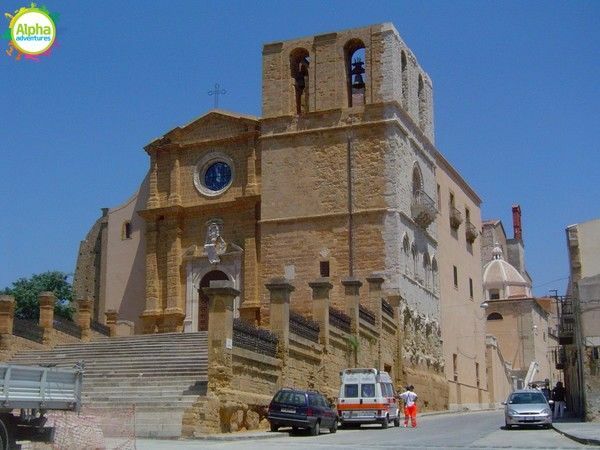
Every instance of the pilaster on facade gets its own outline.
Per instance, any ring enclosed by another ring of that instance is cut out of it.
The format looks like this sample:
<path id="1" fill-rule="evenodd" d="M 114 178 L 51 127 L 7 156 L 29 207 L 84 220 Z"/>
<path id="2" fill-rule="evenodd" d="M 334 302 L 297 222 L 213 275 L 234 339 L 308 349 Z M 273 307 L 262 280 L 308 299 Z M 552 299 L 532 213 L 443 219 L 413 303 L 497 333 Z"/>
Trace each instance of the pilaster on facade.
<path id="1" fill-rule="evenodd" d="M 172 216 L 165 219 L 166 236 L 168 244 L 167 259 L 167 291 L 166 308 L 163 314 L 164 315 L 162 328 L 164 332 L 180 332 L 183 328 L 183 321 L 185 314 L 183 299 L 181 292 L 181 265 L 182 261 L 181 254 L 181 219 L 176 216 Z"/>
<path id="2" fill-rule="evenodd" d="M 171 158 L 170 183 L 170 187 L 168 201 L 168 205 L 180 205 L 181 201 L 180 164 L 180 157 L 179 152 L 177 148 L 172 148 L 170 152 Z"/>
<path id="3" fill-rule="evenodd" d="M 160 207 L 160 202 L 158 190 L 158 173 L 157 152 L 156 148 L 148 151 L 150 157 L 149 187 L 149 194 L 147 204 L 148 209 L 156 208 Z"/>
<path id="4" fill-rule="evenodd" d="M 159 279 L 157 255 L 158 245 L 158 225 L 156 221 L 148 221 L 146 225 L 146 295 L 145 308 L 141 316 L 142 326 L 144 333 L 153 333 L 158 325 L 159 320 L 162 315 L 162 309 L 159 294 Z"/>

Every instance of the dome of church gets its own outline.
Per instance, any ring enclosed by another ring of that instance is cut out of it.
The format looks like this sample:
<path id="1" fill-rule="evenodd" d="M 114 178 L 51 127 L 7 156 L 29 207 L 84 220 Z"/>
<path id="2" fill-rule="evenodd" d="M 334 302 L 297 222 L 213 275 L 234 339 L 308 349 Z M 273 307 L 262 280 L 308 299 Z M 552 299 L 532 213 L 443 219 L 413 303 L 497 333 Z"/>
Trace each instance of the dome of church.
<path id="1" fill-rule="evenodd" d="M 503 251 L 497 243 L 492 251 L 493 259 L 484 266 L 483 273 L 483 285 L 487 299 L 513 298 L 520 297 L 531 297 L 531 288 L 530 284 L 519 272 L 515 267 L 503 259 Z"/>

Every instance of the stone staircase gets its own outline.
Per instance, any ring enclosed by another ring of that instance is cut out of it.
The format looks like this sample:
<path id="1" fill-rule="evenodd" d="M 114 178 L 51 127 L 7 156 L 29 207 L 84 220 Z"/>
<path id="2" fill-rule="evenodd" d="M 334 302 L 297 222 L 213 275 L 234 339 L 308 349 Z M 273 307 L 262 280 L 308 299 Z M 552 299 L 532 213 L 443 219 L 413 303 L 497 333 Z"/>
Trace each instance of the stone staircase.
<path id="1" fill-rule="evenodd" d="M 207 378 L 207 332 L 192 333 L 172 333 L 106 338 L 87 343 L 60 345 L 49 351 L 27 351 L 16 354 L 9 363 L 29 365 L 54 364 L 58 367 L 73 367 L 77 361 L 83 361 L 85 365 L 82 394 L 83 412 L 97 417 L 106 435 L 117 434 L 129 429 L 138 437 L 180 437 L 184 411 L 206 394 Z M 132 422 L 127 426 L 126 421 Z"/>

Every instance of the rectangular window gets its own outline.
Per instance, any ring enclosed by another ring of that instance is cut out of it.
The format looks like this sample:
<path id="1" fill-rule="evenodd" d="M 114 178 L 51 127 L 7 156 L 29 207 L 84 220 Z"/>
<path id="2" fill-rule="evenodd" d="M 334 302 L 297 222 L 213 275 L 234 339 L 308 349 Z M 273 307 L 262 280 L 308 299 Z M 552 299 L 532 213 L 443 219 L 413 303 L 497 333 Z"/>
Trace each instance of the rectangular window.
<path id="1" fill-rule="evenodd" d="M 489 294 L 491 300 L 495 300 L 500 299 L 500 294 L 498 289 L 490 289 Z"/>
<path id="2" fill-rule="evenodd" d="M 449 204 L 452 209 L 455 205 L 455 198 L 453 193 L 451 192 L 450 191 L 449 198 Z"/>
<path id="3" fill-rule="evenodd" d="M 329 277 L 330 275 L 330 268 L 329 261 L 321 261 L 320 264 L 320 276 L 323 277 Z"/>
<path id="4" fill-rule="evenodd" d="M 465 221 L 468 223 L 470 223 L 470 210 L 467 208 L 465 208 Z"/>
<path id="5" fill-rule="evenodd" d="M 357 398 L 358 396 L 358 384 L 345 384 L 344 387 L 344 397 L 349 398 Z"/>
<path id="6" fill-rule="evenodd" d="M 472 278 L 469 278 L 469 288 L 470 298 L 473 299 L 473 282 Z"/>
<path id="7" fill-rule="evenodd" d="M 481 386 L 480 385 L 480 380 L 479 367 L 479 363 L 476 362 L 475 364 L 476 378 L 477 387 Z"/>
<path id="8" fill-rule="evenodd" d="M 456 266 L 453 266 L 453 273 L 454 287 L 457 288 L 458 288 L 458 270 Z"/>
<path id="9" fill-rule="evenodd" d="M 437 201 L 438 211 L 441 211 L 441 189 L 439 184 L 437 184 Z"/>
<path id="10" fill-rule="evenodd" d="M 370 384 L 361 384 L 361 397 L 367 398 L 371 398 L 375 397 L 375 384 L 374 384 L 368 383 Z"/>

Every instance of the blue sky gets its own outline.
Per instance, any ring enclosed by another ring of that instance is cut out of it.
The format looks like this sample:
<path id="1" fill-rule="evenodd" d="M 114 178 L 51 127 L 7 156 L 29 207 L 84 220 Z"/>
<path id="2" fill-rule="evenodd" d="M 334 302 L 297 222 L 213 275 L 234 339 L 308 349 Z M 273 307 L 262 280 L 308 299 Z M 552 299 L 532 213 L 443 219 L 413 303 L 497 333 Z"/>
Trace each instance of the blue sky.
<path id="1" fill-rule="evenodd" d="M 568 268 L 564 228 L 568 225 L 599 217 L 600 192 L 598 131 L 600 120 L 600 4 L 596 1 L 450 1 L 368 1 L 165 1 L 143 2 L 105 0 L 96 2 L 50 0 L 44 3 L 50 11 L 60 13 L 57 47 L 53 55 L 37 63 L 14 60 L 0 53 L 0 99 L 4 112 L 0 121 L 2 183 L 0 189 L 0 289 L 15 279 L 51 269 L 73 272 L 79 244 L 103 208 L 123 203 L 135 191 L 149 166 L 143 146 L 172 127 L 186 123 L 213 107 L 213 98 L 206 94 L 217 81 L 228 91 L 219 104 L 223 109 L 260 115 L 261 93 L 261 49 L 263 43 L 391 21 L 434 81 L 436 145 L 483 199 L 482 217 L 502 219 L 511 235 L 511 205 L 518 202 L 522 208 L 527 267 L 534 280 L 534 292 L 540 296 L 555 288 L 564 291 Z M 2 14 L 26 4 L 11 0 L 2 2 Z M 2 16 L 2 32 L 8 24 Z"/>

